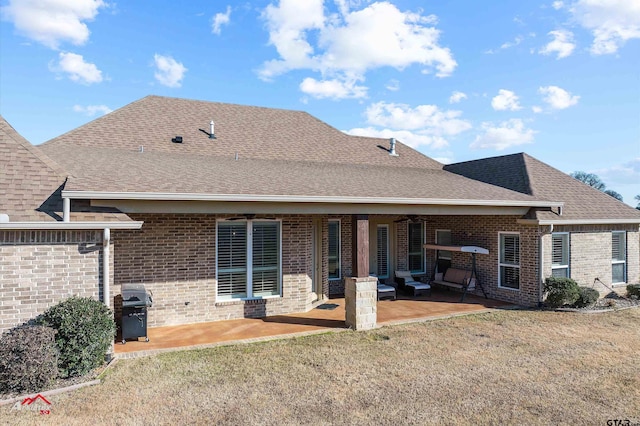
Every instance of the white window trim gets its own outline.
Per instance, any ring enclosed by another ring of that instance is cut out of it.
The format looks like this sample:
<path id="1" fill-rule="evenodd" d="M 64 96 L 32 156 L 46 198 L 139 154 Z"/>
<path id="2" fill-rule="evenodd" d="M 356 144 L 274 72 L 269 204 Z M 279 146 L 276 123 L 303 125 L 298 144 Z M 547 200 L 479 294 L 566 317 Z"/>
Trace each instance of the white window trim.
<path id="1" fill-rule="evenodd" d="M 571 238 L 569 232 L 554 232 L 550 235 L 552 235 L 551 261 L 551 265 L 552 271 L 555 269 L 567 269 L 567 277 L 570 278 L 571 276 L 571 269 L 570 265 L 571 261 Z M 553 265 L 553 236 L 563 236 L 566 235 L 567 247 L 567 265 Z M 553 277 L 553 272 L 552 275 Z"/>
<path id="2" fill-rule="evenodd" d="M 376 246 L 376 270 L 378 278 L 387 279 L 391 277 L 391 273 L 389 269 L 391 256 L 390 249 L 391 241 L 390 228 L 389 224 L 377 224 L 376 229 L 376 243 L 377 245 L 377 235 L 378 229 L 382 228 L 386 228 L 387 230 L 386 253 L 387 257 L 386 262 L 388 271 L 386 275 L 380 275 L 380 266 L 378 263 L 378 258 L 377 253 L 378 247 Z"/>
<path id="3" fill-rule="evenodd" d="M 611 263 L 613 269 L 613 265 L 617 265 L 622 264 L 624 265 L 624 281 L 618 282 L 613 282 L 613 273 L 611 274 L 612 280 L 612 285 L 619 285 L 626 284 L 628 280 L 627 273 L 628 273 L 627 268 L 627 231 L 612 231 L 611 235 L 616 234 L 622 234 L 624 237 L 625 260 L 614 260 L 612 257 Z"/>
<path id="4" fill-rule="evenodd" d="M 519 259 L 519 265 L 505 264 L 501 263 L 501 257 L 502 247 L 501 245 L 502 235 L 518 235 L 518 242 L 520 245 L 520 233 L 516 232 L 500 231 L 498 234 L 498 288 L 507 290 L 516 291 L 520 291 L 521 285 L 521 281 L 519 288 L 506 287 L 501 285 L 502 280 L 501 271 L 501 267 L 510 267 L 517 268 L 519 276 L 520 278 L 520 266 L 521 260 Z"/>
<path id="5" fill-rule="evenodd" d="M 342 265 L 341 261 L 342 247 L 341 234 L 342 230 L 341 219 L 337 218 L 336 219 L 332 218 L 327 221 L 330 222 L 337 222 L 338 224 L 338 256 L 339 274 L 337 278 L 329 278 L 329 281 L 338 281 L 342 279 Z"/>
<path id="6" fill-rule="evenodd" d="M 416 222 L 416 223 L 420 223 L 422 226 L 421 252 L 422 262 L 422 269 L 418 271 L 410 271 L 416 275 L 426 274 L 426 257 L 425 250 L 423 246 L 426 244 L 426 225 L 424 221 Z M 407 265 L 408 267 L 409 253 L 410 255 L 409 248 L 409 234 L 410 222 L 407 222 Z"/>
<path id="7" fill-rule="evenodd" d="M 281 298 L 283 293 L 282 250 L 282 219 L 247 219 L 238 221 L 234 221 L 227 219 L 216 219 L 216 226 L 215 251 L 216 255 L 216 302 L 242 301 L 257 300 Z M 247 240 L 247 297 L 241 298 L 235 298 L 231 296 L 223 296 L 219 295 L 217 286 L 219 269 L 218 266 L 218 224 L 226 222 L 237 222 L 244 223 L 247 227 L 247 232 L 246 236 Z M 278 279 L 279 295 L 272 295 L 256 297 L 253 296 L 253 289 L 252 285 L 253 273 L 252 263 L 249 262 L 253 255 L 253 227 L 251 226 L 253 222 L 279 222 L 279 238 Z"/>

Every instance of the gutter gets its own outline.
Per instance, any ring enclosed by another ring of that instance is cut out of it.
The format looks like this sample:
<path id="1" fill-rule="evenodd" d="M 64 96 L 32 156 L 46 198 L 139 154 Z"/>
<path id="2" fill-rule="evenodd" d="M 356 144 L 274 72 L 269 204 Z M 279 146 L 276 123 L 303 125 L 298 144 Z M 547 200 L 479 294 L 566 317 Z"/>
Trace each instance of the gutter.
<path id="1" fill-rule="evenodd" d="M 517 219 L 517 224 L 528 225 L 577 225 L 598 225 L 621 224 L 640 224 L 640 218 L 636 219 L 596 219 L 552 220 L 544 219 L 546 220 L 526 219 Z"/>
<path id="2" fill-rule="evenodd" d="M 133 221 L 129 222 L 8 222 L 0 223 L 0 231 L 5 230 L 90 230 L 105 229 L 109 228 L 114 229 L 139 229 L 143 226 L 143 221 Z"/>
<path id="3" fill-rule="evenodd" d="M 210 194 L 188 193 L 163 193 L 141 192 L 106 192 L 84 191 L 62 190 L 62 197 L 73 199 L 131 200 L 166 201 L 200 201 L 245 202 L 275 202 L 298 203 L 337 203 L 360 204 L 401 204 L 426 205 L 490 206 L 509 207 L 538 207 L 561 208 L 565 204 L 561 202 L 539 201 L 482 200 L 458 199 L 403 198 L 365 197 L 304 196 L 273 195 L 239 194 Z"/>

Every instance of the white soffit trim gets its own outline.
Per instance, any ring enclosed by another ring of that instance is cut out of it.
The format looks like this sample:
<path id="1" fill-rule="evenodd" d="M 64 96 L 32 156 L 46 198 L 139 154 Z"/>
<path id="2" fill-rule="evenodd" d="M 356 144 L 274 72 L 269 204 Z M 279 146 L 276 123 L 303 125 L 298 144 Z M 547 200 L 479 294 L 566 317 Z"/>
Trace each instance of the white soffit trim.
<path id="1" fill-rule="evenodd" d="M 110 192 L 76 191 L 68 190 L 62 192 L 62 196 L 74 199 L 147 200 L 160 201 L 213 201 L 236 202 L 275 202 L 298 203 L 338 203 L 361 204 L 388 204 L 433 205 L 487 206 L 524 207 L 561 207 L 565 204 L 561 202 L 541 201 L 482 200 L 460 199 L 401 198 L 352 197 L 306 196 L 226 194 L 171 193 L 125 192 Z"/>
<path id="2" fill-rule="evenodd" d="M 525 225 L 598 225 L 621 224 L 640 224 L 640 218 L 638 219 L 585 219 L 563 220 L 548 220 L 522 219 L 518 219 L 517 223 Z"/>
<path id="3" fill-rule="evenodd" d="M 109 228 L 112 229 L 140 229 L 144 222 L 140 221 L 134 221 L 130 222 L 14 222 L 0 223 L 0 230 L 93 230 Z"/>

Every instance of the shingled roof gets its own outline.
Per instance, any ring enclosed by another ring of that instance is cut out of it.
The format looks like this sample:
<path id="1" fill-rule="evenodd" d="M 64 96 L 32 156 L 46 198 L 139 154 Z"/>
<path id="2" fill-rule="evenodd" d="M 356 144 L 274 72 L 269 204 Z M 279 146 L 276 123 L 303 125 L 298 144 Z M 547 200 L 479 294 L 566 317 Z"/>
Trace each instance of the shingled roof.
<path id="1" fill-rule="evenodd" d="M 10 222 L 55 221 L 61 221 L 62 210 L 61 191 L 69 174 L 66 170 L 19 134 L 1 115 L 0 117 L 0 213 L 9 215 Z M 73 221 L 131 221 L 128 217 L 120 212 L 110 211 L 97 211 L 86 206 L 78 205 L 71 215 Z"/>
<path id="2" fill-rule="evenodd" d="M 22 137 L 4 118 L 0 116 L 0 170 L 0 213 L 8 214 L 11 221 L 32 221 L 55 220 L 51 216 L 39 210 L 44 201 L 65 182 L 67 174 L 61 167 Z"/>
<path id="3" fill-rule="evenodd" d="M 337 197 L 341 198 L 360 197 L 405 199 L 472 200 L 508 202 L 532 205 L 541 200 L 529 195 L 479 182 L 444 171 L 440 163 L 399 142 L 395 145 L 398 156 L 391 156 L 388 151 L 389 141 L 385 139 L 350 136 L 304 112 L 152 96 L 148 96 L 44 144 L 41 148 L 74 175 L 67 184 L 66 190 L 100 193 L 228 194 Z M 215 139 L 208 137 L 210 119 L 215 121 Z M 182 136 L 182 143 L 171 142 L 177 136 Z"/>
<path id="4" fill-rule="evenodd" d="M 388 140 L 376 138 L 349 136 L 303 111 L 297 111 L 154 96 L 147 96 L 43 144 L 42 148 L 52 157 L 57 158 L 58 148 L 70 146 L 104 148 L 127 151 L 138 151 L 142 146 L 145 152 L 163 152 L 175 155 L 192 154 L 231 158 L 237 156 L 243 159 L 249 158 L 271 160 L 310 161 L 323 163 L 364 164 L 378 166 L 413 167 L 441 169 L 442 164 L 401 143 L 397 144 L 398 157 L 391 157 L 386 149 L 390 146 Z M 215 122 L 215 139 L 210 139 L 207 133 L 211 119 Z M 175 136 L 182 136 L 183 143 L 171 143 Z"/>
<path id="5" fill-rule="evenodd" d="M 550 198 L 564 202 L 562 217 L 553 212 L 533 210 L 529 213 L 530 218 L 545 221 L 559 222 L 564 221 L 579 221 L 636 220 L 640 224 L 640 211 L 633 208 L 600 191 L 593 188 L 550 166 L 524 153 L 515 154 L 456 163 L 444 166 L 445 170 L 476 180 L 498 186 L 542 199 Z"/>

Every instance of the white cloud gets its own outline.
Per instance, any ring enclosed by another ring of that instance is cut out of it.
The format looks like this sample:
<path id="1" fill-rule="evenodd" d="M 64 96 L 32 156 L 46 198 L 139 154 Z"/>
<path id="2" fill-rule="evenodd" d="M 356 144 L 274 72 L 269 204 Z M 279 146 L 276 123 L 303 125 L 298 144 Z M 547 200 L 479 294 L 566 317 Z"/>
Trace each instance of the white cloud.
<path id="1" fill-rule="evenodd" d="M 513 111 L 521 109 L 521 107 L 518 102 L 518 96 L 512 91 L 500 89 L 499 94 L 495 96 L 492 100 L 491 104 L 494 110 L 509 110 Z"/>
<path id="2" fill-rule="evenodd" d="M 384 67 L 393 67 L 400 70 L 412 65 L 421 65 L 426 72 L 435 72 L 436 76 L 443 77 L 450 75 L 457 65 L 450 50 L 439 45 L 440 31 L 435 28 L 436 18 L 432 15 L 410 12 L 402 12 L 393 4 L 386 2 L 375 2 L 357 10 L 352 10 L 364 1 L 337 1 L 339 12 L 334 14 L 325 14 L 322 0 L 282 0 L 277 5 L 268 5 L 261 16 L 266 20 L 269 33 L 269 41 L 277 50 L 279 58 L 265 62 L 258 73 L 260 78 L 269 80 L 292 70 L 305 70 L 321 73 L 322 80 L 363 81 L 368 70 Z"/>
<path id="3" fill-rule="evenodd" d="M 544 96 L 543 100 L 553 109 L 565 109 L 578 103 L 580 96 L 575 95 L 571 95 L 571 93 L 559 87 L 555 86 L 547 86 L 545 87 L 540 87 L 538 91 L 540 94 Z"/>
<path id="4" fill-rule="evenodd" d="M 559 59 L 567 57 L 571 55 L 576 46 L 574 42 L 572 31 L 561 29 L 559 30 L 551 31 L 547 34 L 554 38 L 552 41 L 540 49 L 539 53 L 546 55 L 557 54 L 556 58 Z"/>
<path id="5" fill-rule="evenodd" d="M 365 112 L 368 122 L 373 127 L 350 129 L 347 133 L 361 136 L 388 137 L 395 137 L 413 147 L 428 145 L 437 148 L 443 147 L 448 145 L 447 137 L 454 136 L 468 130 L 472 127 L 468 121 L 460 118 L 463 112 L 451 110 L 443 111 L 434 105 L 420 105 L 414 108 L 407 105 L 382 102 L 378 102 L 370 105 Z"/>
<path id="6" fill-rule="evenodd" d="M 9 3 L 1 8 L 3 18 L 13 23 L 16 29 L 27 37 L 53 49 L 57 49 L 61 42 L 67 41 L 75 45 L 82 45 L 88 40 L 90 32 L 84 21 L 92 21 L 98 13 L 99 9 L 107 5 L 101 0 L 9 0 Z"/>
<path id="7" fill-rule="evenodd" d="M 187 69 L 183 64 L 178 62 L 170 56 L 166 56 L 155 54 L 154 57 L 154 62 L 157 69 L 154 75 L 157 81 L 162 85 L 173 88 L 177 88 L 181 86 L 181 82 Z"/>
<path id="8" fill-rule="evenodd" d="M 612 184 L 625 185 L 640 182 L 640 157 L 635 158 L 622 164 L 613 166 L 612 167 L 595 170 L 594 173 L 603 179 L 608 185 Z"/>
<path id="9" fill-rule="evenodd" d="M 503 150 L 510 147 L 525 144 L 532 143 L 534 138 L 535 131 L 531 129 L 527 129 L 521 119 L 511 119 L 497 125 L 487 122 L 482 123 L 481 127 L 484 133 L 478 136 L 470 146 L 473 149 L 488 149 Z"/>
<path id="10" fill-rule="evenodd" d="M 65 52 L 59 52 L 59 60 L 57 64 L 52 63 L 49 65 L 49 69 L 54 72 L 60 72 L 67 73 L 70 80 L 84 84 L 99 83 L 103 81 L 102 72 L 97 68 L 95 64 L 85 62 L 83 56 L 78 54 Z"/>
<path id="11" fill-rule="evenodd" d="M 353 98 L 362 98 L 367 96 L 367 87 L 356 85 L 356 81 L 342 81 L 337 79 L 329 80 L 323 80 L 319 81 L 310 77 L 306 77 L 300 85 L 300 89 L 302 92 L 319 99 L 324 98 L 336 99 Z"/>
<path id="12" fill-rule="evenodd" d="M 599 55 L 616 53 L 628 40 L 640 38 L 640 2 L 636 0 L 578 0 L 569 9 L 575 19 L 586 29 L 591 31 L 594 39 L 590 50 L 592 54 Z"/>
<path id="13" fill-rule="evenodd" d="M 76 112 L 81 113 L 88 116 L 94 116 L 98 114 L 103 115 L 110 113 L 112 109 L 105 105 L 87 105 L 89 106 L 73 105 L 73 111 Z"/>
<path id="14" fill-rule="evenodd" d="M 537 114 L 543 112 L 543 108 L 542 108 L 539 106 L 532 106 L 532 111 Z"/>
<path id="15" fill-rule="evenodd" d="M 502 44 L 499 48 L 495 49 L 489 49 L 483 52 L 483 53 L 488 54 L 496 54 L 500 52 L 500 50 L 505 50 L 519 45 L 525 40 L 525 36 L 521 35 L 519 35 L 515 37 L 513 41 L 509 41 Z M 531 37 L 535 37 L 535 33 L 530 33 L 529 36 Z M 514 20 L 516 19 L 518 18 L 514 18 Z"/>
<path id="16" fill-rule="evenodd" d="M 459 103 L 461 100 L 466 99 L 467 99 L 467 95 L 463 92 L 458 91 L 454 91 L 450 97 L 449 99 L 449 103 L 453 104 L 454 103 Z"/>
<path id="17" fill-rule="evenodd" d="M 391 80 L 390 80 L 386 86 L 385 86 L 387 90 L 392 91 L 398 91 L 400 87 L 400 83 L 398 80 L 394 79 L 393 79 Z"/>
<path id="18" fill-rule="evenodd" d="M 230 21 L 231 7 L 227 6 L 225 13 L 216 13 L 212 20 L 212 32 L 219 35 L 221 32 L 221 27 L 224 25 L 228 25 Z"/>
<path id="19" fill-rule="evenodd" d="M 552 7 L 556 10 L 559 10 L 563 8 L 564 6 L 564 2 L 562 1 L 557 0 L 552 3 Z"/>
<path id="20" fill-rule="evenodd" d="M 524 37 L 520 35 L 519 35 L 512 41 L 503 43 L 500 47 L 500 49 L 506 49 L 519 45 L 524 39 Z"/>

